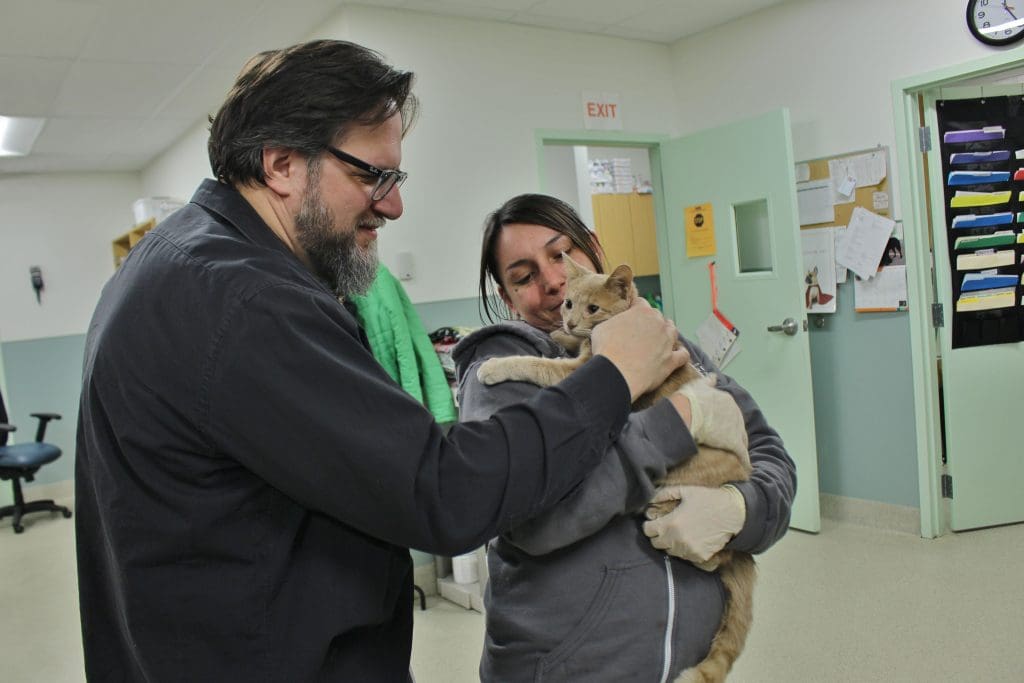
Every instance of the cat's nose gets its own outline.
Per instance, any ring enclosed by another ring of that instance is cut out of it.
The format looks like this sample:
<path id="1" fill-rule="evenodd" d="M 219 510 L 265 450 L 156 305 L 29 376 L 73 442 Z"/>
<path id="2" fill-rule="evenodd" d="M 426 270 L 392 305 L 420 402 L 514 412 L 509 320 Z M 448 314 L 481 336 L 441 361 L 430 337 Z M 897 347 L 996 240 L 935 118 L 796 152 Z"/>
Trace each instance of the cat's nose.
<path id="1" fill-rule="evenodd" d="M 567 329 L 571 331 L 572 330 L 577 326 L 577 323 L 570 321 L 565 322 Z"/>

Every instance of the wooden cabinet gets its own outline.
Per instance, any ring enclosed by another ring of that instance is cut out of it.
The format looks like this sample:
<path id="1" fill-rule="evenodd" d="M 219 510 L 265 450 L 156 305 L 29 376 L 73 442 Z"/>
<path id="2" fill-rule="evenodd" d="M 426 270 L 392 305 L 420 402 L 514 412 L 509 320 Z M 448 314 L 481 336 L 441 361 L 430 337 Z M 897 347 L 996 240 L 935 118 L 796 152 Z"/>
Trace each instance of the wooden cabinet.
<path id="1" fill-rule="evenodd" d="M 594 229 L 605 253 L 607 265 L 612 268 L 623 263 L 630 265 L 636 276 L 658 275 L 659 271 L 653 195 L 632 193 L 628 194 L 592 194 L 592 202 L 594 217 Z"/>
<path id="2" fill-rule="evenodd" d="M 112 241 L 112 246 L 115 269 L 120 265 L 131 249 L 143 236 L 147 232 L 157 225 L 155 218 L 136 225 L 128 232 Z"/>

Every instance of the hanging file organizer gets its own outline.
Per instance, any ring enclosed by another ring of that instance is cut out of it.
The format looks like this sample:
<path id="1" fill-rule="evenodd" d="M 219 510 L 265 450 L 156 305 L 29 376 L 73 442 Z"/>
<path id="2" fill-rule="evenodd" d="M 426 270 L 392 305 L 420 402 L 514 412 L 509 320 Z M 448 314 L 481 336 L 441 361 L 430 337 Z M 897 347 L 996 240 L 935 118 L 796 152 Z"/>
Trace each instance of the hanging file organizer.
<path id="1" fill-rule="evenodd" d="M 943 169 L 947 252 L 950 264 L 953 310 L 950 316 L 953 348 L 1024 341 L 1024 307 L 1022 303 L 1022 259 L 1024 219 L 1024 98 L 1015 96 L 965 100 L 944 100 L 937 103 Z"/>

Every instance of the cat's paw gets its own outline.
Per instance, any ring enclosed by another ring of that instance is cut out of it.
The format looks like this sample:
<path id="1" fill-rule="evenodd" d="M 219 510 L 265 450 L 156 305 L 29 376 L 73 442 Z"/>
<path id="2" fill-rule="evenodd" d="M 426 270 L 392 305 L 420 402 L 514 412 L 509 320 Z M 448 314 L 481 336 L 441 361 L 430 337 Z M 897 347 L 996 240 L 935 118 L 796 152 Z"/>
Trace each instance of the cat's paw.
<path id="1" fill-rule="evenodd" d="M 492 358 L 483 362 L 477 370 L 477 377 L 480 382 L 489 386 L 510 380 L 509 369 L 507 363 L 501 362 L 505 359 L 499 358 Z"/>

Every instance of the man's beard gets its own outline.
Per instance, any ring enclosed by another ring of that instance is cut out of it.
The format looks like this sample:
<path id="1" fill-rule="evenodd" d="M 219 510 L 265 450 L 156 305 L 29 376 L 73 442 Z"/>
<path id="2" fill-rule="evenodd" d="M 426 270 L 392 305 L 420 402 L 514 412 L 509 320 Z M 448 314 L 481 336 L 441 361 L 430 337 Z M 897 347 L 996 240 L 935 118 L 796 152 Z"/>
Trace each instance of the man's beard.
<path id="1" fill-rule="evenodd" d="M 364 249 L 356 243 L 356 225 L 348 231 L 336 231 L 333 213 L 321 200 L 318 173 L 310 173 L 307 191 L 295 220 L 298 242 L 305 252 L 315 275 L 331 288 L 337 296 L 345 298 L 366 293 L 374 280 L 378 267 L 378 260 L 375 241 Z"/>

